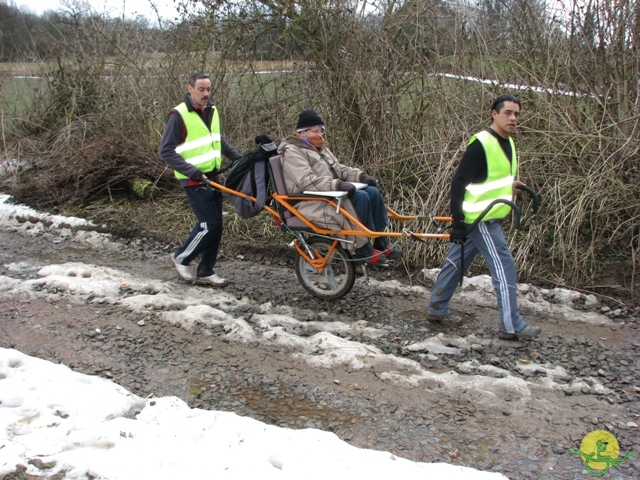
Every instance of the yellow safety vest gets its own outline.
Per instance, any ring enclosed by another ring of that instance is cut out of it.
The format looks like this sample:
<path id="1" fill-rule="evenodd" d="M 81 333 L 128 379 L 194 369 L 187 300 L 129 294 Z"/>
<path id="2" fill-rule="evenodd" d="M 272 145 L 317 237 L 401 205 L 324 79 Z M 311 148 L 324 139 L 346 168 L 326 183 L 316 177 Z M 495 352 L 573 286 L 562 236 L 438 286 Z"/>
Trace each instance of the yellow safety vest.
<path id="1" fill-rule="evenodd" d="M 176 151 L 184 160 L 193 165 L 203 172 L 209 172 L 220 168 L 222 162 L 220 124 L 217 109 L 213 106 L 211 130 L 206 126 L 201 117 L 196 111 L 189 111 L 186 104 L 183 102 L 175 108 L 182 118 L 186 128 L 187 136 L 184 142 L 176 147 Z M 176 178 L 181 179 L 187 179 L 188 177 L 176 171 L 174 171 Z"/>
<path id="2" fill-rule="evenodd" d="M 481 183 L 470 184 L 466 187 L 463 204 L 464 219 L 465 223 L 473 223 L 491 202 L 497 199 L 512 200 L 513 196 L 513 185 L 517 170 L 517 158 L 515 144 L 511 138 L 509 138 L 512 154 L 511 162 L 507 157 L 498 140 L 489 131 L 482 131 L 472 137 L 469 142 L 470 145 L 476 138 L 481 143 L 486 155 L 487 167 L 487 179 Z M 497 204 L 484 216 L 482 220 L 500 219 L 505 217 L 510 213 L 511 207 L 504 204 Z"/>

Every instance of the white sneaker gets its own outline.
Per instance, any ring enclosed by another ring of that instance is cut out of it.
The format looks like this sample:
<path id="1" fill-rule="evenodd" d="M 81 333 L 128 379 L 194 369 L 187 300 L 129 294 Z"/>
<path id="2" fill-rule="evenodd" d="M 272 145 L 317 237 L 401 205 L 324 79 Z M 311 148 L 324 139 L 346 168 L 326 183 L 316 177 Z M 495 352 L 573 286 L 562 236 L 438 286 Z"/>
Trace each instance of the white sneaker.
<path id="1" fill-rule="evenodd" d="M 199 277 L 198 279 L 198 283 L 202 284 L 211 285 L 216 287 L 220 287 L 224 286 L 228 284 L 227 280 L 220 277 L 216 274 L 214 273 L 213 275 L 205 277 Z"/>
<path id="2" fill-rule="evenodd" d="M 184 265 L 180 264 L 173 254 L 170 254 L 171 260 L 181 278 L 187 281 L 194 281 L 195 277 L 191 270 L 189 266 Z"/>

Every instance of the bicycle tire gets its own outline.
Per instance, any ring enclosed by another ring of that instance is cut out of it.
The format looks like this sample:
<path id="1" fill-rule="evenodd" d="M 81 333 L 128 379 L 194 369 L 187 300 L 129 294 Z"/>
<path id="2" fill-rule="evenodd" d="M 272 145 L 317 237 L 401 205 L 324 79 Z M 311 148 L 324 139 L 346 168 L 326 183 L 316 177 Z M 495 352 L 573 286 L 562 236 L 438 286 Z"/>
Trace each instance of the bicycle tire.
<path id="1" fill-rule="evenodd" d="M 306 261 L 302 256 L 298 257 L 295 265 L 296 275 L 300 283 L 307 292 L 320 299 L 331 300 L 342 298 L 350 292 L 354 284 L 356 277 L 355 265 L 351 258 L 350 254 L 345 251 L 342 246 L 338 243 L 324 269 L 320 271 Z M 306 242 L 317 254 L 323 257 L 327 255 L 335 240 L 319 237 L 312 237 Z"/>

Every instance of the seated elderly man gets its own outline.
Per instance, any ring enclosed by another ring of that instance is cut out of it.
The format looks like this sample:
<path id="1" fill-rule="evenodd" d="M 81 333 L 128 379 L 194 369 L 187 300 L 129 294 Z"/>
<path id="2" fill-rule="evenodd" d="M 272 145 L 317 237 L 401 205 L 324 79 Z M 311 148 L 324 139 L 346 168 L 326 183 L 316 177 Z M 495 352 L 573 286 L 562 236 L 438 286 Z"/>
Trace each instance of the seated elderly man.
<path id="1" fill-rule="evenodd" d="M 282 167 L 286 187 L 289 192 L 316 191 L 346 191 L 348 199 L 342 205 L 352 214 L 354 209 L 360 221 L 370 230 L 379 232 L 384 231 L 388 224 L 387 211 L 380 192 L 377 187 L 377 180 L 358 169 L 342 165 L 325 145 L 324 132 L 325 128 L 324 123 L 314 110 L 304 110 L 299 115 L 295 134 L 282 140 L 277 150 L 282 156 Z M 370 265 L 381 265 L 402 255 L 402 251 L 394 247 L 387 237 L 376 238 L 373 246 L 366 237 L 357 236 L 355 240 L 355 252 L 356 258 L 366 259 Z M 312 222 L 324 225 L 331 229 L 354 229 L 348 221 L 325 202 L 301 202 L 298 207 L 300 212 Z M 352 182 L 368 184 L 363 188 L 358 190 Z"/>

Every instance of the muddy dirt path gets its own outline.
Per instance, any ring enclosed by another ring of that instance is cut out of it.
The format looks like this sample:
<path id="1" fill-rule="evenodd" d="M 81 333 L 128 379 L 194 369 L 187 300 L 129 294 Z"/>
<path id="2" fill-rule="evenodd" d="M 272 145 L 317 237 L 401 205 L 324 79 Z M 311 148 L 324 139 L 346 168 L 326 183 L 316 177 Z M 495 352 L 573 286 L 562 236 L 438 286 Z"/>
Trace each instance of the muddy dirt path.
<path id="1" fill-rule="evenodd" d="M 216 272 L 232 281 L 222 291 L 195 286 L 179 281 L 167 257 L 173 247 L 142 240 L 125 243 L 99 235 L 90 227 L 62 226 L 18 215 L 0 231 L 0 346 L 68 365 L 79 372 L 107 377 L 141 396 L 177 395 L 193 407 L 232 411 L 273 424 L 294 428 L 313 427 L 331 431 L 355 446 L 389 451 L 404 458 L 426 462 L 444 462 L 502 472 L 510 478 L 584 479 L 588 476 L 576 451 L 586 433 L 596 429 L 608 430 L 617 438 L 622 454 L 632 450 L 640 456 L 640 380 L 638 319 L 629 316 L 612 320 L 596 316 L 587 321 L 570 321 L 570 313 L 543 313 L 524 302 L 525 318 L 545 329 L 539 339 L 527 342 L 498 342 L 495 307 L 474 293 L 474 287 L 456 298 L 456 312 L 463 315 L 464 323 L 451 329 L 429 324 L 423 319 L 429 291 L 422 279 L 409 279 L 401 269 L 371 272 L 372 285 L 368 288 L 359 277 L 350 296 L 335 302 L 320 301 L 308 295 L 296 281 L 291 251 L 277 245 L 263 248 L 226 244 Z M 69 289 L 60 278 L 97 277 L 106 270 L 126 278 L 115 295 Z M 632 457 L 607 473 L 607 478 L 639 478 L 640 460 Z M 577 318 L 589 308 L 588 301 L 574 306 Z M 47 265 L 62 268 L 65 274 L 46 272 Z M 89 273 L 77 274 L 79 264 Z"/>

